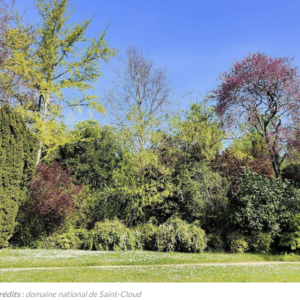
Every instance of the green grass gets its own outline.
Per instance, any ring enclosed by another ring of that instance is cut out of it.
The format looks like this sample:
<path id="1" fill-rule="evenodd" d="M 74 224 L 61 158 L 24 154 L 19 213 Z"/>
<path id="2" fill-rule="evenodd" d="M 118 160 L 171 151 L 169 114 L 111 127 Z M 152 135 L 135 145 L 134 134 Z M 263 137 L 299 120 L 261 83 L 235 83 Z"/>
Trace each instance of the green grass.
<path id="1" fill-rule="evenodd" d="M 0 282 L 286 282 L 300 282 L 300 264 L 249 265 L 187 266 L 177 266 L 180 264 L 213 263 L 248 262 L 262 262 L 271 261 L 294 262 L 300 261 L 300 256 L 292 255 L 251 254 L 207 253 L 192 254 L 184 253 L 163 253 L 144 251 L 114 252 L 59 250 L 0 250 L 0 277 Z M 14 268 L 33 268 L 35 267 L 75 267 L 58 270 L 52 269 L 44 270 L 14 270 Z M 128 268 L 91 268 L 85 269 L 79 267 L 94 266 L 129 266 L 133 266 Z M 170 265 L 174 264 L 175 266 L 163 266 L 167 264 Z M 5 271 L 1 269 L 12 269 Z"/>
<path id="2" fill-rule="evenodd" d="M 91 251 L 69 250 L 0 250 L 0 268 L 17 268 L 40 267 L 61 267 L 70 266 L 74 267 L 91 266 L 127 265 L 152 265 L 175 264 L 224 262 L 248 262 L 271 261 L 285 261 L 287 262 L 300 261 L 300 255 L 282 255 L 260 254 L 243 253 L 239 254 L 221 253 L 176 253 L 165 253 L 145 251 L 121 251 L 117 252 L 107 251 Z"/>
<path id="3" fill-rule="evenodd" d="M 49 270 L 13 271 L 0 272 L 0 281 L 3 282 L 300 282 L 300 265 L 286 264 L 280 265 L 252 266 L 199 266 L 153 267 L 149 266 L 145 267 L 119 268 L 103 269 L 105 268 L 89 269 L 83 269 Z"/>

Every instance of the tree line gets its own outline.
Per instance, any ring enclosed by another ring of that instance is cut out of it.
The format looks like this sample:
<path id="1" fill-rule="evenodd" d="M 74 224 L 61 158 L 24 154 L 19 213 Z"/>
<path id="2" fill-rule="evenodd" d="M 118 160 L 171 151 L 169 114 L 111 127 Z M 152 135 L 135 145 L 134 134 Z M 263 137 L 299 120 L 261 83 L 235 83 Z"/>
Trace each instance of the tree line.
<path id="1" fill-rule="evenodd" d="M 107 250 L 126 250 L 141 249 L 159 251 L 203 252 L 203 250 L 240 252 L 295 251 L 300 248 L 299 125 L 300 82 L 297 68 L 290 57 L 270 57 L 260 52 L 251 54 L 233 64 L 229 71 L 221 74 L 216 88 L 204 99 L 191 102 L 188 110 L 180 110 L 176 104 L 182 97 L 175 94 L 165 68 L 155 67 L 154 62 L 136 47 L 128 47 L 125 53 L 118 55 L 111 87 L 96 96 L 92 89 L 101 74 L 100 64 L 116 55 L 117 51 L 108 45 L 105 29 L 96 39 L 86 39 L 85 34 L 91 19 L 78 23 L 69 24 L 68 0 L 37 0 L 35 6 L 42 20 L 36 26 L 26 23 L 2 0 L 0 11 L 0 76 L 1 80 L 0 95 L 0 247 L 16 247 Z M 77 123 L 71 130 L 61 119 L 66 106 L 71 109 L 85 107 L 107 113 L 106 126 L 92 119 Z"/>

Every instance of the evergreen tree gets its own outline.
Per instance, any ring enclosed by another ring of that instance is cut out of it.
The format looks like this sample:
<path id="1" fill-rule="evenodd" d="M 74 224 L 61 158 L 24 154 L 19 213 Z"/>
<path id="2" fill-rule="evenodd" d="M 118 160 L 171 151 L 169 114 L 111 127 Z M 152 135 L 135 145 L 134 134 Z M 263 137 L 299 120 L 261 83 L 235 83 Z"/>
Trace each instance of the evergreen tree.
<path id="1" fill-rule="evenodd" d="M 26 125 L 20 114 L 11 109 L 9 105 L 5 104 L 0 109 L 0 247 L 5 247 L 13 233 L 15 225 L 15 219 L 18 211 L 18 207 L 25 194 L 27 185 L 31 179 L 34 173 L 36 157 L 36 152 L 38 148 L 38 143 L 34 136 Z"/>

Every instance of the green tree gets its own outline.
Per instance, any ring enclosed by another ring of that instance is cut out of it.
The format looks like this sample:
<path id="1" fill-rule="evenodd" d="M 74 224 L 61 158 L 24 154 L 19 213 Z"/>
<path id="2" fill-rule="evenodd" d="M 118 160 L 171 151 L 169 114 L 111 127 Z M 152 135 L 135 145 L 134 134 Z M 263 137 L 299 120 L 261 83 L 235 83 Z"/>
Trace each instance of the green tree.
<path id="1" fill-rule="evenodd" d="M 172 138 L 171 139 L 171 148 L 176 149 L 176 148 L 190 161 L 209 161 L 215 156 L 222 147 L 222 142 L 226 137 L 225 132 L 221 129 L 221 125 L 214 112 L 214 108 L 207 105 L 207 101 L 205 99 L 202 103 L 191 103 L 190 109 L 179 114 L 171 121 Z"/>
<path id="2" fill-rule="evenodd" d="M 106 30 L 100 34 L 98 38 L 89 39 L 84 36 L 92 19 L 87 19 L 79 24 L 75 23 L 71 25 L 67 22 L 71 15 L 68 11 L 68 0 L 37 0 L 35 4 L 42 22 L 31 35 L 23 35 L 24 30 L 18 17 L 15 18 L 16 23 L 14 27 L 9 24 L 6 41 L 10 50 L 9 57 L 6 61 L 4 68 L 9 72 L 13 71 L 15 75 L 20 77 L 25 82 L 29 83 L 29 89 L 33 90 L 35 95 L 28 103 L 22 103 L 22 97 L 15 97 L 20 105 L 31 111 L 30 118 L 37 131 L 44 135 L 53 135 L 53 130 L 46 130 L 49 128 L 42 128 L 41 121 L 45 123 L 51 121 L 50 126 L 58 125 L 52 120 L 60 114 L 63 107 L 77 107 L 86 106 L 104 112 L 103 106 L 98 103 L 96 95 L 90 92 L 94 87 L 98 77 L 102 75 L 100 69 L 101 62 L 109 60 L 116 52 L 110 48 L 105 40 Z M 41 142 L 37 160 L 37 164 L 42 155 L 43 138 Z M 70 89 L 74 91 L 75 97 L 68 97 Z M 16 91 L 8 91 L 12 94 Z"/>
<path id="3" fill-rule="evenodd" d="M 35 167 L 36 152 L 38 148 L 38 144 L 36 138 L 30 131 L 26 125 L 24 120 L 21 115 L 12 109 L 6 104 L 0 108 L 0 247 L 5 247 L 13 233 L 16 224 L 15 219 L 18 211 L 18 207 L 25 195 L 27 185 L 33 176 Z"/>
<path id="4" fill-rule="evenodd" d="M 75 135 L 78 130 L 84 139 L 83 141 L 78 141 L 75 143 L 65 144 L 59 148 L 59 152 L 58 159 L 63 161 L 66 166 L 71 169 L 73 174 L 80 183 L 88 186 L 92 189 L 100 189 L 111 184 L 112 180 L 113 170 L 116 169 L 121 158 L 120 150 L 116 141 L 116 137 L 112 130 L 107 127 L 103 127 L 97 122 L 93 120 L 87 120 L 89 121 L 80 122 L 75 125 Z"/>

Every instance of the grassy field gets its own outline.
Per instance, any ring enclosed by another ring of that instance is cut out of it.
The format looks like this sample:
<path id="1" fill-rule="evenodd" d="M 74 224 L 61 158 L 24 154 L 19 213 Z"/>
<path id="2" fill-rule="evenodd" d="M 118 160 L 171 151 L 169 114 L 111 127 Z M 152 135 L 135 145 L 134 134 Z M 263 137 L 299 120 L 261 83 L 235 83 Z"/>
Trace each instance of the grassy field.
<path id="1" fill-rule="evenodd" d="M 245 254 L 205 253 L 198 254 L 178 253 L 161 253 L 144 251 L 110 252 L 59 250 L 0 250 L 0 282 L 7 282 L 300 282 L 300 262 L 300 256 L 296 255 Z M 259 262 L 296 262 L 278 264 L 260 265 Z M 254 263 L 245 265 L 226 265 L 226 263 Z M 221 263 L 218 265 L 191 265 L 202 263 Z M 23 269 L 25 268 L 50 268 L 46 269 Z M 57 267 L 64 269 L 50 269 Z"/>

